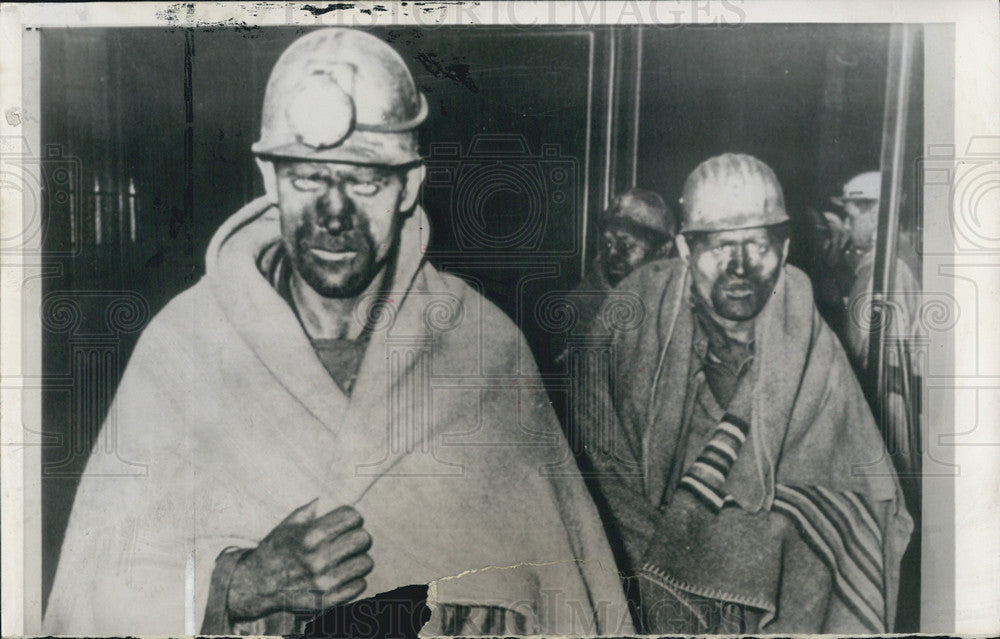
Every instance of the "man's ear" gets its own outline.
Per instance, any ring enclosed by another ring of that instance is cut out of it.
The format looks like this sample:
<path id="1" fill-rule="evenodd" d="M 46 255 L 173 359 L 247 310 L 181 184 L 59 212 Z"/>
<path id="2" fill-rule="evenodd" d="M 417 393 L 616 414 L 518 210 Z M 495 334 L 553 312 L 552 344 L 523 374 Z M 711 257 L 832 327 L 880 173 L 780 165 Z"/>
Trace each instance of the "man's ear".
<path id="1" fill-rule="evenodd" d="M 257 157 L 255 158 L 258 168 L 261 173 L 267 199 L 271 204 L 278 204 L 278 195 L 276 173 L 274 163 Z"/>
<path id="2" fill-rule="evenodd" d="M 782 248 L 781 259 L 781 266 L 783 267 L 785 264 L 789 253 L 790 243 L 790 238 L 786 238 L 783 242 Z"/>
<path id="3" fill-rule="evenodd" d="M 399 210 L 407 213 L 412 211 L 420 191 L 420 188 L 425 178 L 426 170 L 424 164 L 418 164 L 407 171 L 405 178 L 404 188 L 401 195 Z"/>
<path id="4" fill-rule="evenodd" d="M 684 236 L 679 233 L 674 240 L 679 256 L 686 262 L 690 263 L 690 249 Z"/>

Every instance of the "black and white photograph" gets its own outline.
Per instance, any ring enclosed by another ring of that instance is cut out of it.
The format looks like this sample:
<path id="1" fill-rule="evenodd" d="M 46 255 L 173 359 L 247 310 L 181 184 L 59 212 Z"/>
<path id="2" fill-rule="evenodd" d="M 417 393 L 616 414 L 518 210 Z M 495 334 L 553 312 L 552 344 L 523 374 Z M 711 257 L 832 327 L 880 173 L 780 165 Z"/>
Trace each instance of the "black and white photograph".
<path id="1" fill-rule="evenodd" d="M 4 635 L 586 636 L 997 632 L 997 482 L 999 375 L 992 309 L 1000 277 L 997 40 L 969 44 L 970 37 L 997 33 L 996 5 L 960 1 L 952 17 L 925 3 L 818 3 L 815 14 L 734 1 L 630 3 L 167 4 L 3 6 L 6 62 L 0 156 L 3 272 Z"/>

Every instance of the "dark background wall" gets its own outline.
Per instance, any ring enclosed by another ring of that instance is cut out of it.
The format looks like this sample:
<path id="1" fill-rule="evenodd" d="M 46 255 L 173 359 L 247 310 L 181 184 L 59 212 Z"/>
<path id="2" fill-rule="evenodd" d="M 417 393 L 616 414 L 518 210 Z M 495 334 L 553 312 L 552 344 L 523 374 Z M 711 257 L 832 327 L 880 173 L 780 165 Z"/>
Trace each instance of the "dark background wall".
<path id="1" fill-rule="evenodd" d="M 381 29 L 372 31 L 393 44 L 410 65 L 431 109 L 420 136 L 430 173 L 421 199 L 433 223 L 431 258 L 439 267 L 467 278 L 520 324 L 547 378 L 557 411 L 562 412 L 564 373 L 551 363 L 550 335 L 539 321 L 536 301 L 546 292 L 569 289 L 579 278 L 596 242 L 593 219 L 614 193 L 633 184 L 658 191 L 674 203 L 685 176 L 700 161 L 720 151 L 750 152 L 770 163 L 782 181 L 793 216 L 811 207 L 821 211 L 849 175 L 879 166 L 888 26 L 749 25 L 738 28 L 495 28 Z M 263 191 L 249 149 L 257 137 L 264 86 L 273 62 L 302 29 L 42 29 L 42 142 L 63 158 L 72 175 L 47 192 L 45 251 L 61 271 L 46 280 L 43 306 L 45 378 L 42 421 L 52 443 L 43 449 L 43 587 L 46 598 L 79 474 L 141 328 L 169 299 L 201 277 L 206 246 L 222 220 Z M 917 224 L 911 211 L 904 222 Z"/>
<path id="2" fill-rule="evenodd" d="M 678 194 L 688 173 L 707 156 L 727 151 L 751 153 L 768 163 L 780 178 L 790 210 L 799 212 L 807 206 L 829 206 L 824 197 L 838 194 L 844 181 L 860 171 L 878 169 L 881 136 L 888 27 L 881 25 L 776 25 L 771 27 L 728 29 L 686 28 L 666 34 L 645 31 L 641 102 L 642 126 L 639 148 L 639 183 L 659 185 L 665 193 Z"/>

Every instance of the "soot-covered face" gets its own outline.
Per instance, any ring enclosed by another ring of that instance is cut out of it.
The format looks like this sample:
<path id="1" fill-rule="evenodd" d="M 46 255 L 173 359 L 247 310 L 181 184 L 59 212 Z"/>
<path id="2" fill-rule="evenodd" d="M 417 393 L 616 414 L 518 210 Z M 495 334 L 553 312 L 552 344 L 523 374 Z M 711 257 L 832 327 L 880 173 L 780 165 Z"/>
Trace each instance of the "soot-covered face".
<path id="1" fill-rule="evenodd" d="M 689 240 L 691 272 L 696 291 L 720 317 L 733 321 L 750 320 L 761 312 L 773 292 L 783 264 L 787 245 L 785 239 L 766 227 L 705 233 Z"/>
<path id="2" fill-rule="evenodd" d="M 353 297 L 364 291 L 382 267 L 397 241 L 404 216 L 399 209 L 406 187 L 405 175 L 390 168 L 321 162 L 284 161 L 274 165 L 283 244 L 294 267 L 303 280 L 319 294 L 328 297 Z"/>
<path id="3" fill-rule="evenodd" d="M 850 236 L 851 244 L 856 250 L 865 252 L 873 248 L 877 230 L 879 201 L 871 199 L 869 200 L 849 200 L 844 203 L 844 210 L 847 216 L 846 226 Z"/>
<path id="4" fill-rule="evenodd" d="M 605 277 L 612 286 L 616 285 L 635 269 L 660 255 L 659 249 L 667 240 L 650 231 L 627 224 L 613 222 L 606 225 L 601 237 L 600 255 Z"/>

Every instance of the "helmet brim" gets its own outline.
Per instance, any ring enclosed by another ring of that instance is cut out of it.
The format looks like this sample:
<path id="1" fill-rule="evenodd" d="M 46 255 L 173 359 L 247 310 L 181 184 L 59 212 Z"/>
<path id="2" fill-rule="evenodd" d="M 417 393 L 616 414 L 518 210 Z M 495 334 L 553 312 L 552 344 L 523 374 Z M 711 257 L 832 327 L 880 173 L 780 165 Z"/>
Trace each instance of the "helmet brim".
<path id="1" fill-rule="evenodd" d="M 282 144 L 268 144 L 262 140 L 252 145 L 252 153 L 262 158 L 295 160 L 309 162 L 327 162 L 371 166 L 381 166 L 396 167 L 410 165 L 421 161 L 412 132 L 390 133 L 379 133 L 356 130 L 340 144 L 334 146 L 317 148 L 300 141 L 295 141 Z"/>
<path id="2" fill-rule="evenodd" d="M 880 198 L 869 195 L 862 196 L 859 195 L 855 196 L 836 196 L 829 199 L 838 206 L 842 207 L 849 202 L 877 202 Z"/>

